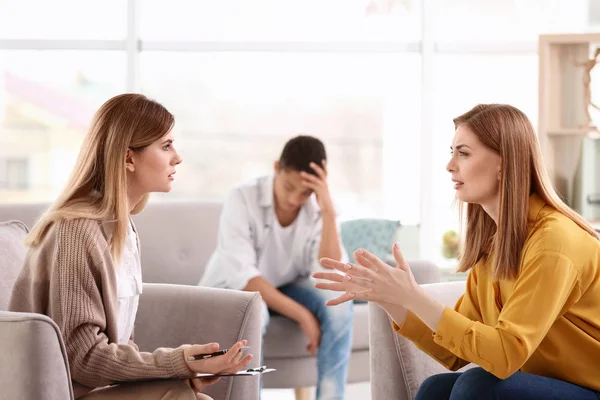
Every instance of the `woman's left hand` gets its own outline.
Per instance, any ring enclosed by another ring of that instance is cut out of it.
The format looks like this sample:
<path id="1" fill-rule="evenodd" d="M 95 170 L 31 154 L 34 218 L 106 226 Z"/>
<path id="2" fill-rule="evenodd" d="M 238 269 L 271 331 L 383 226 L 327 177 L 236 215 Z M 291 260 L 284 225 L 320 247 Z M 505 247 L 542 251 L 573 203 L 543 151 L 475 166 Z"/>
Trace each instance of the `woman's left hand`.
<path id="1" fill-rule="evenodd" d="M 323 279 L 330 282 L 319 282 L 315 284 L 315 288 L 341 292 L 346 292 L 334 300 L 329 300 L 326 304 L 332 306 L 356 299 L 371 301 L 381 305 L 394 304 L 409 308 L 418 296 L 420 288 L 416 282 L 408 264 L 401 253 L 398 243 L 395 243 L 392 251 L 397 264 L 397 268 L 391 267 L 373 254 L 363 249 L 359 249 L 354 252 L 354 257 L 358 264 L 349 264 L 326 258 L 319 260 L 324 267 L 334 268 L 346 275 L 341 275 L 335 272 L 315 272 L 312 276 L 319 279 Z"/>
<path id="2" fill-rule="evenodd" d="M 194 390 L 195 394 L 200 394 L 207 387 L 214 384 L 220 380 L 220 377 L 208 377 L 204 378 L 199 378 L 187 379 L 184 381 L 190 388 Z M 203 396 L 198 398 L 204 398 Z"/>

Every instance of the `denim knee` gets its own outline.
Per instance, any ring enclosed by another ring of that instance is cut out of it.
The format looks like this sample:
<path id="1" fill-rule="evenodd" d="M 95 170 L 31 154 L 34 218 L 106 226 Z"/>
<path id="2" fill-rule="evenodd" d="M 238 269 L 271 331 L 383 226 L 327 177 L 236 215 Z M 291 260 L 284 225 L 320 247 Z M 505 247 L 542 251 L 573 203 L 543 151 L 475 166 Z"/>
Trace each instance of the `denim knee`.
<path id="1" fill-rule="evenodd" d="M 433 388 L 439 389 L 441 384 L 443 384 L 444 380 L 442 376 L 438 375 L 431 375 L 422 382 L 419 388 L 419 393 L 423 392 L 424 393 L 429 393 Z"/>
<path id="2" fill-rule="evenodd" d="M 479 367 L 466 370 L 457 380 L 452 391 L 451 400 L 470 400 L 494 398 L 492 393 L 496 393 L 497 387 L 496 383 L 500 382 L 499 378 Z"/>
<path id="3" fill-rule="evenodd" d="M 335 306 L 326 306 L 323 304 L 317 315 L 317 317 L 324 329 L 330 328 L 334 330 L 341 330 L 344 328 L 351 327 L 353 320 L 353 306 L 352 302 L 348 302 Z"/>
<path id="4" fill-rule="evenodd" d="M 442 374 L 433 375 L 425 379 L 420 386 L 417 394 L 414 400 L 448 399 L 449 397 L 454 385 L 460 374 L 458 373 L 444 373 Z"/>

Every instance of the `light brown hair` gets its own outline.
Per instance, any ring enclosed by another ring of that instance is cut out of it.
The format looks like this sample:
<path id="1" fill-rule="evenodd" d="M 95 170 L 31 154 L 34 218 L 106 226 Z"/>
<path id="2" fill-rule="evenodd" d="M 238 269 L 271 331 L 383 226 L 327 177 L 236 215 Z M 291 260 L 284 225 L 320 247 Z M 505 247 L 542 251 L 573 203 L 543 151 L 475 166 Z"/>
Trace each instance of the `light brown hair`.
<path id="1" fill-rule="evenodd" d="M 159 103 L 140 94 L 129 93 L 116 96 L 110 99 L 101 106 L 94 116 L 71 175 L 58 198 L 40 218 L 26 239 L 26 245 L 35 246 L 41 242 L 50 226 L 56 221 L 82 218 L 115 223 L 112 230 L 111 253 L 115 260 L 120 260 L 124 245 L 129 222 L 130 208 L 127 195 L 127 176 L 125 162 L 128 149 L 139 152 L 168 133 L 174 125 L 174 116 Z M 133 208 L 132 214 L 140 213 L 147 201 L 147 194 Z"/>
<path id="2" fill-rule="evenodd" d="M 538 140 L 531 123 L 525 114 L 513 106 L 501 104 L 480 104 L 464 114 L 454 119 L 455 128 L 461 125 L 468 127 L 486 147 L 502 157 L 499 187 L 498 221 L 497 225 L 479 204 L 466 204 L 459 202 L 460 217 L 466 227 L 465 244 L 457 271 L 466 272 L 482 259 L 487 258 L 494 250 L 493 271 L 494 279 L 514 279 L 518 275 L 522 252 L 528 232 L 528 207 L 530 194 L 535 193 L 546 203 L 572 220 L 591 235 L 598 238 L 595 230 L 563 202 L 555 191 L 545 170 Z"/>

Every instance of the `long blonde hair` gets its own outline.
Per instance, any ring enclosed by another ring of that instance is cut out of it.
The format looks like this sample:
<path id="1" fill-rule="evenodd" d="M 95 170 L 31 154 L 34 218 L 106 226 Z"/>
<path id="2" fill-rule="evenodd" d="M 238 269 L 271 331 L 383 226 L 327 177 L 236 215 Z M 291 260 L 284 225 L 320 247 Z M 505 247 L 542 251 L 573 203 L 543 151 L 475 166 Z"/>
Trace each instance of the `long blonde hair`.
<path id="1" fill-rule="evenodd" d="M 502 162 L 500 182 L 498 216 L 497 225 L 479 204 L 466 204 L 466 216 L 464 203 L 459 201 L 460 217 L 466 227 L 465 245 L 457 271 L 466 272 L 481 260 L 487 258 L 494 250 L 493 271 L 494 279 L 514 279 L 518 275 L 522 252 L 528 232 L 528 207 L 530 194 L 535 193 L 545 202 L 572 220 L 591 235 L 598 238 L 595 230 L 561 200 L 554 189 L 545 169 L 538 140 L 531 123 L 525 114 L 513 106 L 501 104 L 480 104 L 464 114 L 454 119 L 455 128 L 461 125 L 467 126 L 485 146 L 501 156 Z"/>
<path id="2" fill-rule="evenodd" d="M 82 218 L 96 220 L 104 222 L 113 221 L 111 253 L 115 260 L 119 260 L 122 254 L 129 221 L 130 208 L 127 196 L 127 176 L 125 162 L 128 149 L 139 152 L 169 132 L 174 124 L 174 116 L 159 103 L 140 94 L 127 93 L 113 97 L 103 104 L 96 113 L 83 143 L 73 171 L 65 187 L 56 200 L 40 218 L 26 238 L 26 245 L 37 246 L 43 239 L 50 226 L 57 221 Z M 140 212 L 147 202 L 147 194 L 133 208 L 132 214 Z"/>

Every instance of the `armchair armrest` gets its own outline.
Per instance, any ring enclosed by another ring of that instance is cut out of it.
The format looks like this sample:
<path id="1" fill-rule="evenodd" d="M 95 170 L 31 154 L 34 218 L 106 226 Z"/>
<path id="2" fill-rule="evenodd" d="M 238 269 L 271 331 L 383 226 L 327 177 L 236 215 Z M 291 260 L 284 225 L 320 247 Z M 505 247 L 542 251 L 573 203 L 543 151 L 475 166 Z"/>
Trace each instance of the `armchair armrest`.
<path id="1" fill-rule="evenodd" d="M 448 372 L 444 367 L 426 354 L 422 352 L 410 341 L 398 334 L 392 329 L 391 320 L 385 311 L 375 304 L 369 303 L 370 354 L 371 382 L 372 400 L 379 400 L 389 399 L 410 400 L 414 399 L 420 385 L 429 376 L 440 373 Z M 465 281 L 438 283 L 421 285 L 425 290 L 439 301 L 449 306 L 453 306 L 465 290 Z"/>
<path id="2" fill-rule="evenodd" d="M 66 351 L 58 326 L 48 317 L 41 314 L 0 311 L 0 352 L 3 358 L 0 368 L 0 386 L 3 398 L 12 399 L 25 399 L 31 398 L 49 400 L 74 399 Z"/>
<path id="3" fill-rule="evenodd" d="M 258 293 L 182 285 L 162 284 L 144 284 L 135 325 L 135 342 L 142 351 L 152 351 L 159 347 L 177 347 L 183 344 L 197 344 L 217 342 L 223 347 L 228 347 L 242 339 L 247 339 L 253 356 L 250 367 L 257 367 L 261 358 L 262 329 L 261 298 Z M 216 384 L 208 388 L 206 393 L 214 398 L 235 400 L 242 399 L 258 399 L 259 377 L 248 377 L 223 378 Z"/>

